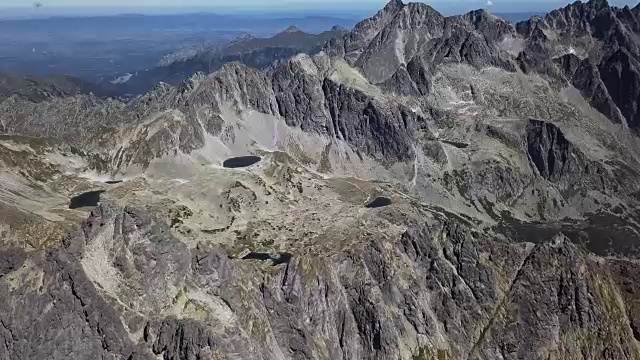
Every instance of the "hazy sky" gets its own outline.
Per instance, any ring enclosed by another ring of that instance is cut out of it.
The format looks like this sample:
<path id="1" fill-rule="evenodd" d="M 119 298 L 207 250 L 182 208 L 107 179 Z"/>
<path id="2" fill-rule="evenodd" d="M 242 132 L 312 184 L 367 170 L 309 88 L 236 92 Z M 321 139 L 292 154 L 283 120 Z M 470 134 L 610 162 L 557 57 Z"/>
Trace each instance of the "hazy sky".
<path id="1" fill-rule="evenodd" d="M 230 0 L 41 0 L 40 2 L 45 6 L 86 7 L 118 7 L 122 6 L 147 7 L 170 6 L 174 7 L 185 6 L 203 7 L 204 6 L 210 7 L 229 6 Z M 280 6 L 293 5 L 334 6 L 337 4 L 346 4 L 376 7 L 382 7 L 387 1 L 381 0 L 277 0 L 236 0 L 232 1 L 233 6 L 252 7 L 258 7 L 265 8 L 267 4 Z M 0 0 L 0 6 L 5 7 L 28 7 L 33 5 L 38 0 Z M 495 5 L 511 3 L 548 3 L 550 4 L 563 2 L 568 3 L 573 1 L 541 0 L 536 1 L 526 0 L 492 0 Z M 449 4 L 460 5 L 479 2 L 472 0 L 430 0 L 432 1 L 421 1 L 440 5 Z M 638 2 L 638 0 L 618 1 L 613 0 L 609 3 L 622 3 L 633 4 Z"/>
<path id="2" fill-rule="evenodd" d="M 336 10 L 343 8 L 376 9 L 382 8 L 387 1 L 383 0 L 230 0 L 95 0 L 0 0 L 0 7 L 33 7 L 34 3 L 38 1 L 44 5 L 41 10 L 62 7 L 71 7 L 96 8 L 100 7 L 125 8 L 167 7 L 182 8 L 194 8 L 198 7 L 235 9 L 242 10 L 248 9 L 255 10 L 290 10 L 321 9 Z M 429 1 L 422 1 L 430 4 L 439 10 L 447 12 L 465 11 L 480 8 L 489 8 L 495 11 L 543 11 L 563 6 L 574 1 L 562 0 L 431 0 Z M 640 0 L 609 0 L 612 5 L 636 5 Z"/>
<path id="3" fill-rule="evenodd" d="M 359 5 L 383 6 L 387 2 L 383 0 L 350 0 L 346 1 L 332 0 L 235 0 L 231 1 L 227 0 L 39 0 L 45 6 L 90 7 L 151 7 L 167 6 L 176 7 L 182 6 L 191 7 L 227 7 L 231 2 L 234 6 L 251 7 L 258 7 L 265 8 L 267 4 L 279 6 L 312 4 L 316 6 L 323 4 L 327 6 L 342 4 L 346 2 Z M 0 0 L 0 6 L 31 6 L 37 0 Z"/>

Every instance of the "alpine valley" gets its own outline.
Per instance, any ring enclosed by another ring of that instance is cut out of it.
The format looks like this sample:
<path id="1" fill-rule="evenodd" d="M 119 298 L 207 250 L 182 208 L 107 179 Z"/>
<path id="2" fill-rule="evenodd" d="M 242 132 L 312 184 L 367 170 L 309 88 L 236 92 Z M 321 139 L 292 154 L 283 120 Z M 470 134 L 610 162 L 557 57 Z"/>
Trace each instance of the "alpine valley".
<path id="1" fill-rule="evenodd" d="M 196 73 L 177 86 L 160 83 L 147 93 L 125 101 L 67 89 L 49 81 L 31 81 L 28 93 L 9 93 L 0 104 L 0 359 L 447 359 L 640 359 L 640 6 L 617 8 L 602 0 L 575 3 L 516 25 L 482 10 L 447 18 L 426 4 L 394 1 L 350 30 L 334 29 L 335 35 L 319 46 L 298 46 L 302 53 L 256 68 L 238 61 L 221 64 L 213 74 Z"/>

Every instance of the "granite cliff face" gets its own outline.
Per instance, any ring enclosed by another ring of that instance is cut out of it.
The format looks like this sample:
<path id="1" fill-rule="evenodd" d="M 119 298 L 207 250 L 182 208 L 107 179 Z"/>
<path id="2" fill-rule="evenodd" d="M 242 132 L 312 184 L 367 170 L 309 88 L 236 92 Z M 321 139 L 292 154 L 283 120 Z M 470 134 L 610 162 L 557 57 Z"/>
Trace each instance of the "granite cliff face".
<path id="1" fill-rule="evenodd" d="M 610 7 L 606 1 L 591 1 L 587 3 L 576 3 L 550 13 L 543 18 L 537 18 L 518 24 L 518 32 L 526 38 L 526 50 L 522 55 L 542 54 L 559 59 L 564 64 L 581 62 L 576 71 L 570 71 L 570 75 L 565 74 L 564 78 L 581 91 L 594 107 L 615 121 L 625 121 L 630 128 L 637 128 L 638 73 L 638 52 L 640 45 L 637 36 L 640 17 L 640 9 L 626 7 L 621 9 Z M 523 68 L 528 66 L 524 57 Z"/>
<path id="2" fill-rule="evenodd" d="M 640 359 L 639 264 L 640 140 L 637 133 L 639 7 L 618 9 L 601 0 L 576 4 L 515 25 L 482 10 L 447 18 L 423 3 L 405 4 L 397 0 L 344 35 L 326 43 L 317 55 L 298 54 L 259 70 L 231 61 L 212 74 L 196 74 L 178 86 L 163 84 L 127 103 L 84 95 L 55 97 L 37 103 L 14 95 L 0 103 L 0 301 L 0 358 L 13 359 L 529 359 Z"/>

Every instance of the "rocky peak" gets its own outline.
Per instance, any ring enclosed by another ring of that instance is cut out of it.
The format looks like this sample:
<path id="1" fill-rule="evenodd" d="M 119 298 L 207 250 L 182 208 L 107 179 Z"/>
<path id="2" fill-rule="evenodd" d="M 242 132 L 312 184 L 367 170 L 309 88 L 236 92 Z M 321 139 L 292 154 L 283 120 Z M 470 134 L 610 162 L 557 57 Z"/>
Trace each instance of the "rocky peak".
<path id="1" fill-rule="evenodd" d="M 382 11 L 389 12 L 394 12 L 403 8 L 404 6 L 404 4 L 402 0 L 390 0 L 387 4 L 383 9 Z"/>
<path id="2" fill-rule="evenodd" d="M 591 0 L 585 4 L 588 6 L 597 11 L 604 9 L 611 7 L 610 6 L 607 0 Z"/>
<path id="3" fill-rule="evenodd" d="M 444 18 L 444 16 L 431 6 L 424 3 L 418 3 L 414 2 L 408 4 L 403 8 L 402 17 L 409 20 L 418 20 L 421 22 L 414 24 L 420 26 L 429 25 L 430 21 L 433 21 L 437 23 L 441 22 Z"/>
<path id="4" fill-rule="evenodd" d="M 492 14 L 486 9 L 477 9 L 469 12 L 461 16 L 464 18 L 464 19 L 473 23 L 490 21 L 491 22 L 500 19 L 500 18 Z"/>
<path id="5" fill-rule="evenodd" d="M 256 39 L 256 36 L 252 34 L 246 33 L 247 34 L 243 34 L 237 37 L 230 42 L 231 44 L 235 44 Z"/>
<path id="6" fill-rule="evenodd" d="M 624 23 L 628 26 L 635 32 L 640 32 L 640 2 L 639 5 L 632 9 L 629 8 L 629 6 L 625 6 L 624 8 L 620 9 L 616 12 L 617 17 Z"/>
<path id="7" fill-rule="evenodd" d="M 482 34 L 490 41 L 499 41 L 507 34 L 515 34 L 515 29 L 514 25 L 484 9 L 478 9 L 462 15 L 462 19 L 470 24 L 474 29 Z"/>
<path id="8" fill-rule="evenodd" d="M 404 6 L 403 2 L 399 0 L 392 0 L 384 8 L 379 11 L 372 17 L 364 20 L 355 25 L 354 29 L 341 39 L 335 39 L 329 42 L 325 47 L 325 52 L 331 56 L 346 56 L 347 61 L 354 62 L 357 60 L 357 54 L 387 25 Z"/>
<path id="9" fill-rule="evenodd" d="M 303 31 L 297 27 L 298 26 L 292 25 L 290 26 L 281 33 L 299 33 Z"/>
<path id="10" fill-rule="evenodd" d="M 344 57 L 347 62 L 361 70 L 368 80 L 375 84 L 385 83 L 417 56 L 424 56 L 431 59 L 426 62 L 435 67 L 441 62 L 460 61 L 468 62 L 475 66 L 498 66 L 510 69 L 514 68 L 497 46 L 497 42 L 503 40 L 507 34 L 515 36 L 515 29 L 513 25 L 485 11 L 479 10 L 463 16 L 445 17 L 429 5 L 422 3 L 408 3 L 401 6 L 397 3 L 388 6 L 373 17 L 360 23 L 340 41 L 329 44 L 328 55 Z M 398 73 L 398 79 L 406 77 Z M 399 88 L 388 83 L 393 88 Z"/>
<path id="11" fill-rule="evenodd" d="M 582 16 L 589 16 L 593 17 L 595 13 L 600 12 L 598 11 L 606 10 L 611 8 L 607 0 L 591 0 L 587 2 L 576 1 L 568 5 L 563 8 L 551 11 L 549 14 L 558 13 L 571 13 Z"/>
<path id="12" fill-rule="evenodd" d="M 427 4 L 421 3 L 409 3 L 404 6 L 393 14 L 393 16 L 390 20 L 381 30 L 377 35 L 381 37 L 384 37 L 391 33 L 398 31 L 417 31 L 426 30 L 430 33 L 437 32 L 442 32 L 444 24 L 444 17 L 436 10 Z"/>
<path id="13" fill-rule="evenodd" d="M 557 31 L 570 36 L 578 37 L 592 34 L 592 32 L 605 28 L 610 28 L 613 22 L 602 19 L 608 18 L 613 19 L 613 15 L 607 17 L 606 13 L 612 13 L 613 11 L 606 0 L 592 0 L 588 2 L 584 2 L 577 1 L 563 8 L 555 10 L 550 12 L 542 18 L 536 17 L 518 24 L 518 29 L 521 31 L 525 30 L 523 35 L 527 36 L 526 30 L 530 30 L 537 24 L 542 25 L 542 28 Z"/>
<path id="14" fill-rule="evenodd" d="M 396 13 L 397 13 L 403 9 L 405 5 L 401 0 L 391 0 L 385 7 L 377 12 L 372 18 L 366 19 L 362 21 L 355 26 L 356 29 L 361 27 L 371 22 L 377 22 L 387 20 L 389 20 L 394 17 Z"/>
<path id="15" fill-rule="evenodd" d="M 637 12 L 627 8 L 612 8 L 606 0 L 592 0 L 584 3 L 576 2 L 565 7 L 551 12 L 541 19 L 537 18 L 518 24 L 518 33 L 526 38 L 525 50 L 526 54 L 521 54 L 521 59 L 528 57 L 536 60 L 528 62 L 540 72 L 552 76 L 554 70 L 548 66 L 548 59 L 560 57 L 567 53 L 577 53 L 582 58 L 587 58 L 570 78 L 572 85 L 579 89 L 595 108 L 617 123 L 625 122 L 631 127 L 638 128 L 637 91 L 640 80 L 640 43 L 638 36 L 640 29 L 640 17 Z M 567 66 L 570 58 L 559 62 Z M 566 68 L 561 68 L 560 73 L 566 73 Z M 576 63 L 574 58 L 570 63 Z"/>

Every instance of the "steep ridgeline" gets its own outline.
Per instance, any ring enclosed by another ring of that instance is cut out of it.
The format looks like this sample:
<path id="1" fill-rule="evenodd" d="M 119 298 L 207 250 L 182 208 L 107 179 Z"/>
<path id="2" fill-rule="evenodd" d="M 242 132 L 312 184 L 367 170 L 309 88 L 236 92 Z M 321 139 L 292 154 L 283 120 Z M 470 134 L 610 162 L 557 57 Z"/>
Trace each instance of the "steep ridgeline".
<path id="1" fill-rule="evenodd" d="M 221 68 L 224 64 L 235 61 L 241 62 L 249 67 L 260 69 L 270 66 L 274 61 L 288 58 L 299 53 L 316 54 L 324 43 L 332 38 L 344 35 L 348 31 L 338 26 L 319 34 L 307 34 L 293 25 L 285 30 L 269 38 L 259 38 L 248 35 L 242 36 L 226 45 L 196 49 L 169 54 L 162 59 L 158 66 L 147 71 L 137 73 L 124 83 L 115 86 L 121 93 L 137 95 L 148 91 L 159 82 L 163 82 L 174 85 L 178 85 L 197 72 L 211 73 Z"/>
<path id="2" fill-rule="evenodd" d="M 438 65 L 444 62 L 464 62 L 479 67 L 491 65 L 514 70 L 514 64 L 510 64 L 510 57 L 495 44 L 506 36 L 515 33 L 513 26 L 506 21 L 481 10 L 470 13 L 463 16 L 445 17 L 429 6 L 422 3 L 412 3 L 405 5 L 400 1 L 392 1 L 370 20 L 358 24 L 351 33 L 330 43 L 327 49 L 329 53 L 343 57 L 353 66 L 360 68 L 365 76 L 372 82 L 377 84 L 394 79 L 407 79 L 406 72 L 430 72 Z M 423 85 L 418 82 L 417 86 Z"/>
<path id="3" fill-rule="evenodd" d="M 59 99 L 45 103 L 30 103 L 12 99 L 4 103 L 3 113 L 13 113 L 3 124 L 6 132 L 25 135 L 60 137 L 86 143 L 90 150 L 100 151 L 98 143 L 113 146 L 123 140 L 110 135 L 110 129 L 121 126 L 139 127 L 169 121 L 190 129 L 170 132 L 181 144 L 193 143 L 191 151 L 204 145 L 204 135 L 208 131 L 217 136 L 222 129 L 218 127 L 210 128 L 208 123 L 220 117 L 222 108 L 229 105 L 236 108 L 249 109 L 281 118 L 290 126 L 344 141 L 358 150 L 382 160 L 394 161 L 411 159 L 414 153 L 410 144 L 414 125 L 423 122 L 419 116 L 405 105 L 377 97 L 377 93 L 364 93 L 332 79 L 333 73 L 354 71 L 338 62 L 339 70 L 319 68 L 308 55 L 299 55 L 272 67 L 264 73 L 236 62 L 227 64 L 219 71 L 210 75 L 195 75 L 177 89 L 163 83 L 150 92 L 126 104 L 113 100 L 103 100 L 90 96 Z M 143 159 L 150 162 L 160 153 Z M 149 119 L 145 121 L 131 123 L 135 119 Z M 366 79 L 356 79 L 366 86 Z M 122 136 L 131 136 L 129 132 L 122 132 Z M 158 146 L 168 145 L 161 141 Z M 348 76 L 353 74 L 335 74 Z"/>
<path id="4" fill-rule="evenodd" d="M 14 95 L 0 102 L 0 302 L 0 358 L 15 359 L 430 359 L 640 359 L 640 139 L 637 134 L 640 7 L 616 9 L 602 0 L 574 4 L 515 25 L 482 10 L 446 18 L 426 4 L 395 1 L 353 29 L 325 43 L 315 55 L 287 53 L 271 64 L 220 63 L 214 73 L 193 75 L 177 86 L 163 83 L 127 102 L 63 93 L 37 101 Z M 261 40 L 242 39 L 234 55 L 253 51 Z M 291 28 L 282 35 L 299 45 L 300 31 Z M 167 60 L 167 69 L 189 63 L 191 59 Z"/>
<path id="5" fill-rule="evenodd" d="M 527 73 L 540 73 L 560 82 L 568 82 L 580 90 L 593 106 L 615 122 L 626 122 L 630 128 L 638 128 L 638 100 L 640 96 L 640 69 L 639 65 L 640 41 L 638 37 L 640 22 L 640 8 L 611 8 L 606 1 L 593 0 L 585 3 L 578 2 L 551 12 L 542 18 L 538 17 L 513 25 L 483 10 L 475 11 L 462 16 L 444 17 L 427 5 L 420 3 L 403 4 L 399 1 L 392 1 L 372 19 L 360 23 L 352 32 L 340 39 L 332 40 L 326 52 L 343 57 L 352 65 L 360 68 L 365 76 L 374 83 L 391 82 L 393 86 L 403 85 L 399 92 L 408 88 L 404 80 L 412 80 L 414 90 L 427 89 L 429 75 L 438 64 L 450 62 L 463 62 L 477 67 L 496 66 L 512 72 L 516 67 Z"/>
<path id="6" fill-rule="evenodd" d="M 587 3 L 576 3 L 550 13 L 543 18 L 535 18 L 517 25 L 518 32 L 527 39 L 519 59 L 524 72 L 531 69 L 547 71 L 566 80 L 580 90 L 593 106 L 614 121 L 626 123 L 629 127 L 635 129 L 639 126 L 638 100 L 640 96 L 640 41 L 638 37 L 640 21 L 640 10 L 636 5 L 634 9 L 609 7 L 606 1 L 591 1 Z M 541 56 L 547 57 L 542 62 Z M 549 62 L 550 57 L 555 64 Z M 536 56 L 540 58 L 531 61 Z"/>

